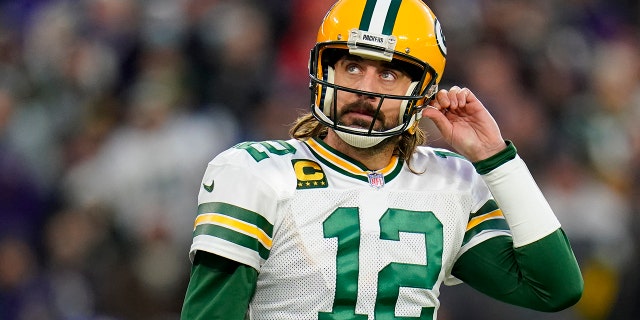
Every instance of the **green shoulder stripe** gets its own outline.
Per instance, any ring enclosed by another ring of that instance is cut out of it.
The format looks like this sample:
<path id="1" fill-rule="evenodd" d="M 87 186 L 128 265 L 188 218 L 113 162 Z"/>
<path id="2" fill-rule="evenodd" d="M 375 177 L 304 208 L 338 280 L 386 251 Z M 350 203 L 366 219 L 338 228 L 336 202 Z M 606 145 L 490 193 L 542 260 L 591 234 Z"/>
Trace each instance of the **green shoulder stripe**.
<path id="1" fill-rule="evenodd" d="M 203 224 L 198 226 L 194 229 L 193 236 L 195 237 L 201 235 L 207 235 L 228 241 L 249 249 L 256 251 L 262 259 L 267 259 L 271 250 L 255 238 L 233 230 L 213 224 Z"/>
<path id="2" fill-rule="evenodd" d="M 206 235 L 229 241 L 257 252 L 265 260 L 268 256 L 272 243 L 273 225 L 258 213 L 226 203 L 216 202 L 201 204 L 198 208 L 198 215 L 195 222 L 193 236 Z"/>
<path id="3" fill-rule="evenodd" d="M 494 218 L 496 219 L 491 219 L 483 221 L 474 227 L 466 231 L 463 240 L 463 245 L 467 244 L 473 237 L 484 231 L 491 230 L 495 230 L 510 231 L 509 227 L 504 218 Z"/>
<path id="4" fill-rule="evenodd" d="M 492 212 L 499 209 L 499 208 L 495 200 L 491 199 L 492 200 L 488 200 L 477 212 L 471 213 L 469 220 L 471 220 L 476 217 Z"/>
<path id="5" fill-rule="evenodd" d="M 509 227 L 504 217 L 495 200 L 490 199 L 480 209 L 475 212 L 471 213 L 469 219 L 463 241 L 463 245 L 467 244 L 471 239 L 483 231 L 492 230 L 510 231 Z"/>
<path id="6" fill-rule="evenodd" d="M 220 202 L 201 203 L 198 207 L 198 215 L 209 213 L 217 213 L 240 220 L 253 225 L 262 230 L 271 238 L 273 231 L 273 225 L 264 217 L 257 213 L 231 204 Z"/>

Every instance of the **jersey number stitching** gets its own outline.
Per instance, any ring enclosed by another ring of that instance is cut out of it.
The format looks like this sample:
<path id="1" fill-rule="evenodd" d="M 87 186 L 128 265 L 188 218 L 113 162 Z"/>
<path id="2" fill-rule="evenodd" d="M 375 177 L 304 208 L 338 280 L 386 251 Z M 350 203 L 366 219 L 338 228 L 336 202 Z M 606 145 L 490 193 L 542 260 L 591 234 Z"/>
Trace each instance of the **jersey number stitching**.
<path id="1" fill-rule="evenodd" d="M 235 148 L 239 149 L 243 149 L 247 151 L 253 158 L 257 162 L 269 158 L 267 152 L 258 150 L 258 146 L 260 146 L 271 154 L 277 155 L 294 154 L 296 151 L 295 147 L 294 147 L 285 141 L 281 140 L 273 140 L 275 141 L 251 142 L 245 142 L 237 144 Z M 279 149 L 270 143 L 277 143 L 285 149 Z"/>
<path id="2" fill-rule="evenodd" d="M 418 233 L 424 235 L 426 247 L 426 265 L 422 265 L 393 262 L 384 267 L 378 274 L 377 295 L 375 309 L 375 319 L 411 319 L 432 320 L 434 311 L 434 307 L 423 307 L 420 317 L 395 317 L 395 306 L 399 295 L 400 287 L 406 287 L 432 289 L 436 282 L 441 269 L 441 264 L 443 241 L 443 228 L 441 223 L 431 211 L 421 212 L 389 208 L 383 215 L 379 221 L 380 229 L 380 239 L 385 240 L 399 241 L 400 232 Z M 361 314 L 356 314 L 355 309 L 358 291 L 359 256 L 360 242 L 359 211 L 356 207 L 337 208 L 323 223 L 324 238 L 338 238 L 338 247 L 336 261 L 336 289 L 332 312 L 319 312 L 318 320 L 344 320 L 349 319 L 366 320 L 369 316 Z"/>

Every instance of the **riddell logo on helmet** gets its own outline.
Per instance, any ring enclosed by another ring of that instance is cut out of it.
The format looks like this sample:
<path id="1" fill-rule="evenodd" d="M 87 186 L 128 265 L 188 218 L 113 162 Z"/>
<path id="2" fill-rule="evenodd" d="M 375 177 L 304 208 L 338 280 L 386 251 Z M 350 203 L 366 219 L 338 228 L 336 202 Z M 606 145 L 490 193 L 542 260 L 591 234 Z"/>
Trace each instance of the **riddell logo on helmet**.
<path id="1" fill-rule="evenodd" d="M 365 34 L 363 34 L 362 37 L 362 39 L 366 41 L 370 41 L 380 43 L 384 43 L 384 39 L 382 37 Z"/>

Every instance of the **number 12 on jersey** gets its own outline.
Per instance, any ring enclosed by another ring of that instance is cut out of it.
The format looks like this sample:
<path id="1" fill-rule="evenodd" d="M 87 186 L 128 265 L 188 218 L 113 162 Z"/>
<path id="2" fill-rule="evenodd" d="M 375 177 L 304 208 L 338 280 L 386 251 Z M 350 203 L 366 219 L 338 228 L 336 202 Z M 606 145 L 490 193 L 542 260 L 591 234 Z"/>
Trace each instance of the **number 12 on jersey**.
<path id="1" fill-rule="evenodd" d="M 432 320 L 434 311 L 434 307 L 423 307 L 420 317 L 395 317 L 395 306 L 398 299 L 401 287 L 407 287 L 425 289 L 432 289 L 436 282 L 441 269 L 443 242 L 443 228 L 441 223 L 432 212 L 423 212 L 398 209 L 388 209 L 379 220 L 381 240 L 400 241 L 400 232 L 424 234 L 426 249 L 426 265 L 391 262 L 378 273 L 377 294 L 374 314 L 376 320 L 399 319 L 411 319 Z M 336 263 L 336 287 L 334 303 L 331 312 L 319 312 L 318 320 L 344 320 L 348 319 L 367 320 L 369 316 L 361 314 L 356 314 L 355 310 L 358 293 L 359 257 L 361 237 L 359 219 L 359 209 L 354 207 L 343 207 L 335 210 L 323 223 L 324 238 L 337 238 L 338 244 Z"/>

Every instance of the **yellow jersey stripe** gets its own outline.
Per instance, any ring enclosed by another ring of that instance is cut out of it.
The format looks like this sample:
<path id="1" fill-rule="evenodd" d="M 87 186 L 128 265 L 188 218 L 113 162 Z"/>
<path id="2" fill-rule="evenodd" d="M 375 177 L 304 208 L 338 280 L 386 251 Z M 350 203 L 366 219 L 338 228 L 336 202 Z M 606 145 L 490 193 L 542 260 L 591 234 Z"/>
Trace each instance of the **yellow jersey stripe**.
<path id="1" fill-rule="evenodd" d="M 379 171 L 381 173 L 384 175 L 388 174 L 389 173 L 394 170 L 398 162 L 399 158 L 398 156 L 394 155 L 391 160 L 389 164 L 384 168 Z"/>
<path id="2" fill-rule="evenodd" d="M 198 225 L 205 224 L 216 224 L 227 228 L 241 231 L 254 237 L 260 241 L 267 249 L 270 249 L 272 245 L 272 239 L 262 230 L 254 225 L 248 223 L 240 220 L 234 219 L 230 217 L 219 214 L 213 213 L 207 214 L 202 214 L 197 217 L 194 224 L 194 230 Z"/>
<path id="3" fill-rule="evenodd" d="M 496 210 L 490 212 L 486 214 L 475 217 L 471 219 L 467 225 L 467 227 L 466 231 L 467 231 L 471 229 L 481 223 L 487 220 L 497 218 L 503 218 L 504 220 L 504 217 L 501 210 L 500 209 L 496 209 Z"/>
<path id="4" fill-rule="evenodd" d="M 341 158 L 325 148 L 313 139 L 309 139 L 305 141 L 313 150 L 342 169 L 352 174 L 358 175 L 362 175 L 366 176 L 368 172 L 363 170 L 357 166 Z M 397 165 L 399 160 L 398 156 L 394 155 L 391 160 L 389 164 L 384 168 L 378 171 L 380 173 L 385 175 L 391 172 L 395 169 Z"/>
<path id="5" fill-rule="evenodd" d="M 342 168 L 344 170 L 349 172 L 353 174 L 357 174 L 361 175 L 366 173 L 362 169 L 340 158 L 329 151 L 312 139 L 308 139 L 307 142 L 315 151 Z"/>

